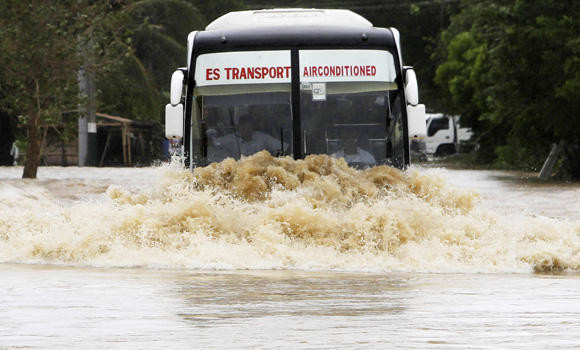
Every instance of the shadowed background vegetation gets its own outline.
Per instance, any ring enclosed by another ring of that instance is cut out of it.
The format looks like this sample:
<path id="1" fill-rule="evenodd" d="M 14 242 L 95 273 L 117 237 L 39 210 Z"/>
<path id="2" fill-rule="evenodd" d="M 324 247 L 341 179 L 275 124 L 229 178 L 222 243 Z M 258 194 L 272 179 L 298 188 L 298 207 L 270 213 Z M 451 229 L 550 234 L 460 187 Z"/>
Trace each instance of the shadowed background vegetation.
<path id="1" fill-rule="evenodd" d="M 153 137 L 161 158 L 163 108 L 168 98 L 169 79 L 173 70 L 186 64 L 186 39 L 189 32 L 202 29 L 220 15 L 236 10 L 287 7 L 346 8 L 357 12 L 379 27 L 396 27 L 401 33 L 405 64 L 414 66 L 418 74 L 421 98 L 429 110 L 462 116 L 462 124 L 473 128 L 478 145 L 473 158 L 479 163 L 497 167 L 537 170 L 547 155 L 551 144 L 560 143 L 564 154 L 559 163 L 560 175 L 580 179 L 580 118 L 578 111 L 580 84 L 580 38 L 578 24 L 578 8 L 575 1 L 529 0 L 367 0 L 277 1 L 235 0 L 213 1 L 191 0 L 143 0 L 77 1 L 5 0 L 0 5 L 0 108 L 3 125 L 19 124 L 16 136 L 27 153 L 27 161 L 37 162 L 47 141 L 43 136 L 51 125 L 65 125 L 59 137 L 67 139 L 75 136 L 78 115 L 84 100 L 78 89 L 78 72 L 81 67 L 95 73 L 97 90 L 97 111 L 157 123 L 158 134 Z M 10 137 L 4 129 L 0 129 L 0 145 Z"/>

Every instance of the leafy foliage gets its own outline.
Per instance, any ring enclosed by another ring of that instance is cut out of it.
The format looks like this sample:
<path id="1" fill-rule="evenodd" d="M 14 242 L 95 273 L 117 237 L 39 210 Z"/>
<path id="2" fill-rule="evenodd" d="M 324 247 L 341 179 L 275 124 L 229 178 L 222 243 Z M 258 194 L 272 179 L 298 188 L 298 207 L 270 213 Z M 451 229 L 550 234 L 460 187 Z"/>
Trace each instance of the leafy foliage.
<path id="1" fill-rule="evenodd" d="M 537 169 L 548 153 L 550 144 L 563 141 L 569 154 L 567 165 L 577 162 L 577 157 L 570 150 L 577 149 L 580 141 L 580 122 L 572 123 L 574 119 L 578 120 L 578 94 L 579 74 L 578 53 L 579 35 L 578 22 L 568 15 L 573 12 L 569 3 L 544 0 L 533 1 L 525 0 L 510 1 L 494 0 L 477 1 L 463 0 L 461 12 L 453 18 L 450 27 L 442 34 L 443 61 L 437 69 L 435 81 L 444 91 L 443 99 L 449 112 L 462 115 L 467 123 L 474 128 L 481 142 L 481 160 L 495 160 L 498 165 Z M 580 173 L 573 173 L 577 178 Z"/>
<path id="2" fill-rule="evenodd" d="M 21 123 L 26 124 L 27 138 L 27 157 L 23 177 L 35 177 L 46 133 L 48 128 L 66 125 L 68 120 L 63 117 L 65 111 L 78 108 L 79 99 L 77 79 L 77 73 L 84 60 L 79 47 L 90 45 L 90 38 L 106 14 L 106 6 L 76 0 L 52 2 L 36 0 L 27 1 L 7 0 L 0 3 L 0 47 L 4 48 L 0 52 L 0 82 L 3 95 L 0 104 L 2 109 L 12 114 L 21 116 Z"/>
<path id="3" fill-rule="evenodd" d="M 125 53 L 119 58 L 118 63 L 98 78 L 98 82 L 100 110 L 133 119 L 161 122 L 162 109 L 167 100 L 171 68 L 183 66 L 187 56 L 185 40 L 189 32 L 205 27 L 206 20 L 197 9 L 185 0 L 141 0 L 127 5 L 118 17 L 123 26 L 124 31 L 116 36 L 117 40 L 125 46 Z"/>
<path id="4" fill-rule="evenodd" d="M 400 30 L 405 64 L 415 66 L 421 85 L 422 100 L 431 108 L 462 116 L 462 122 L 473 128 L 479 140 L 478 160 L 504 167 L 539 168 L 552 143 L 562 142 L 567 159 L 563 166 L 575 177 L 580 177 L 580 124 L 578 113 L 580 82 L 580 44 L 576 2 L 545 0 L 358 0 L 302 0 L 265 2 L 256 0 L 113 0 L 100 2 L 71 0 L 49 2 L 37 0 L 3 0 L 0 7 L 0 110 L 21 116 L 20 123 L 27 124 L 28 146 L 32 161 L 41 154 L 43 132 L 52 125 L 68 125 L 58 137 L 65 138 L 75 132 L 77 115 L 64 113 L 78 108 L 82 98 L 78 92 L 77 74 L 81 66 L 97 73 L 98 111 L 135 119 L 159 122 L 161 131 L 162 109 L 168 98 L 169 79 L 173 69 L 185 65 L 187 36 L 190 31 L 203 29 L 212 19 L 234 10 L 282 7 L 346 8 L 357 12 L 379 27 L 395 27 Z"/>

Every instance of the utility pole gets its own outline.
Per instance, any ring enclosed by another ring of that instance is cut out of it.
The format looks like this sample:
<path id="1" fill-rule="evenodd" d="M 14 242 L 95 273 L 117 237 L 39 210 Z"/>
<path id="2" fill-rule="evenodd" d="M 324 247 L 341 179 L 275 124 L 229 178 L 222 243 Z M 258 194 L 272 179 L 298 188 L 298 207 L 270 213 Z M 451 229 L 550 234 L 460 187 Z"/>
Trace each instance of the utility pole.
<path id="1" fill-rule="evenodd" d="M 96 103 L 95 76 L 94 72 L 90 70 L 91 66 L 91 57 L 89 50 L 84 50 L 85 65 L 78 71 L 78 80 L 80 93 L 87 98 L 84 108 L 80 108 L 83 114 L 79 117 L 78 124 L 78 166 L 97 166 L 97 134 L 96 111 Z M 93 42 L 91 40 L 89 45 Z"/>

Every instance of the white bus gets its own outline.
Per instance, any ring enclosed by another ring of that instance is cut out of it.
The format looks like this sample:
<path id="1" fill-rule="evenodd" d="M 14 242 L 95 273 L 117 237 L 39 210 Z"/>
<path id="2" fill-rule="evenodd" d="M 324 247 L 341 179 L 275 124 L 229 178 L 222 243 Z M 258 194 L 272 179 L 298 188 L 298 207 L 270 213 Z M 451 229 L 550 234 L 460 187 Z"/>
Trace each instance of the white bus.
<path id="1" fill-rule="evenodd" d="M 166 138 L 180 141 L 187 165 L 191 167 L 202 166 L 231 157 L 238 159 L 264 149 L 277 156 L 288 155 L 298 159 L 310 154 L 325 154 L 344 158 L 352 166 L 363 168 L 385 163 L 402 169 L 409 165 L 409 139 L 425 137 L 425 106 L 418 103 L 418 86 L 413 68 L 403 66 L 399 35 L 396 29 L 376 28 L 364 18 L 348 10 L 292 9 L 231 12 L 215 20 L 203 31 L 192 32 L 188 37 L 187 66 L 174 72 L 171 82 L 171 103 L 166 106 Z"/>

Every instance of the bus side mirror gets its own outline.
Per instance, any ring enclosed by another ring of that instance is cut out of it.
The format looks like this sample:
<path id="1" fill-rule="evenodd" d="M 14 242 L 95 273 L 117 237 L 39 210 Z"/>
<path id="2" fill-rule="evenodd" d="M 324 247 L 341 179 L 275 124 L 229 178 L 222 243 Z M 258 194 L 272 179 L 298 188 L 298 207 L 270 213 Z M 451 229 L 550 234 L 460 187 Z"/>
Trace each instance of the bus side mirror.
<path id="1" fill-rule="evenodd" d="M 171 104 L 167 104 L 165 110 L 165 135 L 167 139 L 177 139 L 183 137 L 183 104 L 177 104 L 175 107 Z"/>
<path id="2" fill-rule="evenodd" d="M 172 75 L 170 89 L 170 104 L 167 104 L 165 110 L 165 135 L 167 139 L 177 139 L 183 137 L 183 116 L 183 104 L 180 103 L 182 98 L 184 78 L 184 72 L 181 70 L 177 70 Z"/>
<path id="3" fill-rule="evenodd" d="M 407 105 L 407 119 L 408 131 L 409 139 L 421 139 L 426 137 L 426 133 L 425 112 L 425 104 L 418 104 L 415 106 Z"/>
<path id="4" fill-rule="evenodd" d="M 184 74 L 182 70 L 178 70 L 173 73 L 171 78 L 170 95 L 170 101 L 173 106 L 180 104 L 183 90 Z"/>
<path id="5" fill-rule="evenodd" d="M 406 80 L 405 89 L 405 94 L 407 99 L 407 103 L 414 106 L 418 104 L 419 102 L 418 85 L 416 75 L 412 67 L 405 67 L 405 82 Z"/>

